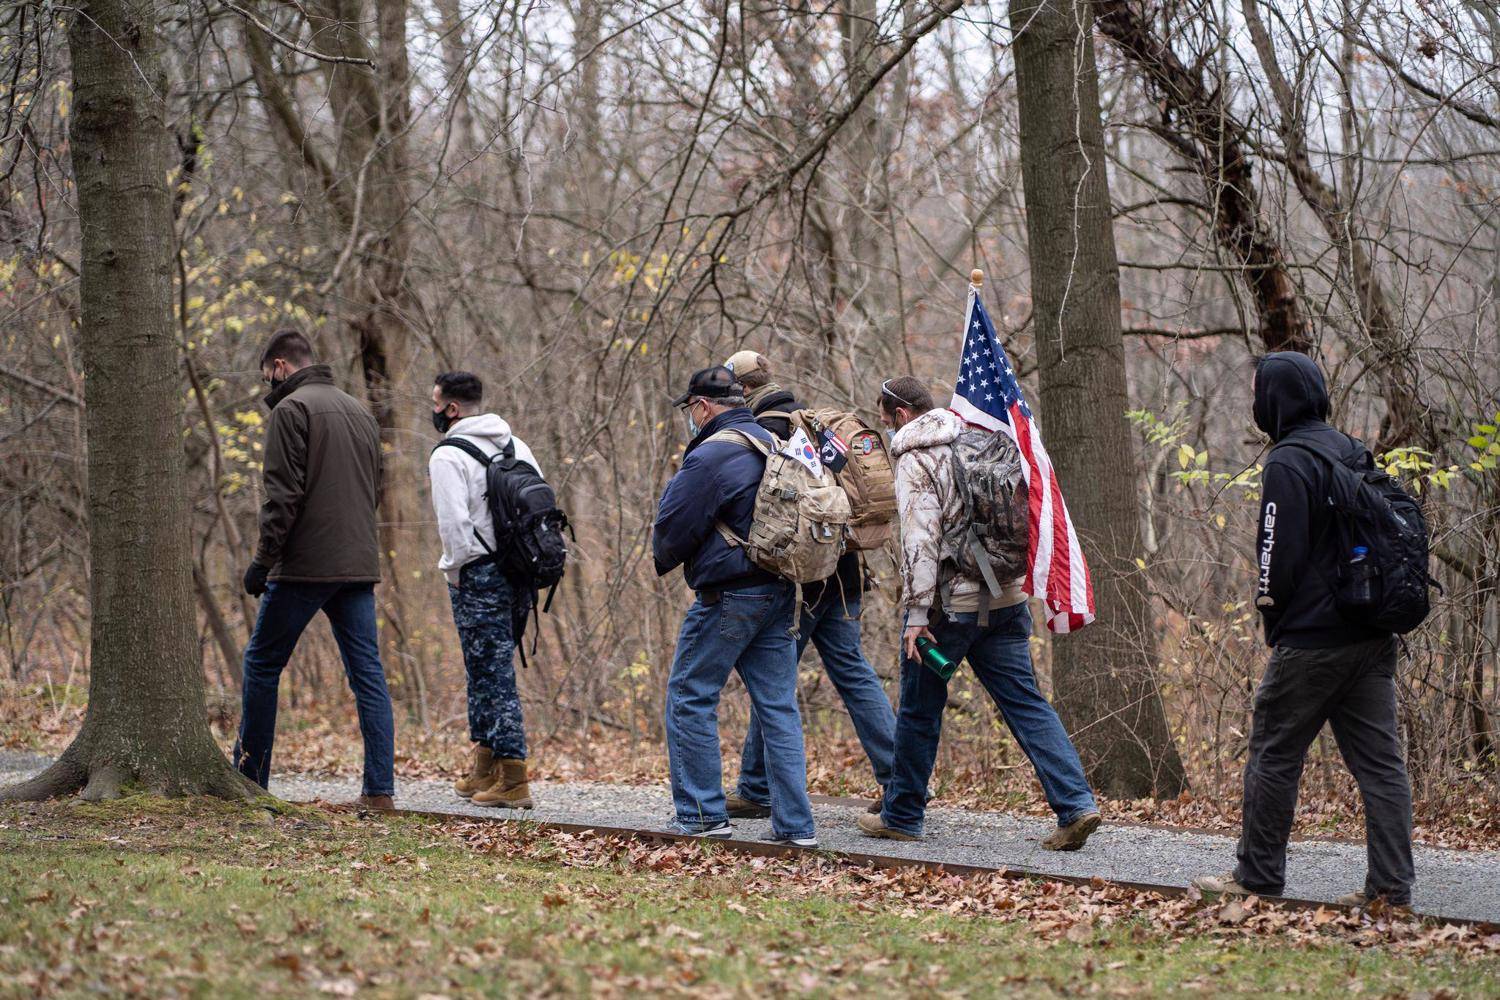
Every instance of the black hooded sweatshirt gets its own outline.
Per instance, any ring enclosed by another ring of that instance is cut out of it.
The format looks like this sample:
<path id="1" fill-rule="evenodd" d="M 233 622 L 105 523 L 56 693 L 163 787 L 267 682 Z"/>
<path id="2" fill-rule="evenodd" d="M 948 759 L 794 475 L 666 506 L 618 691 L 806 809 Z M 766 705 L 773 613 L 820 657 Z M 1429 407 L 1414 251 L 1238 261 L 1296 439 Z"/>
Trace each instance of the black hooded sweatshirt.
<path id="1" fill-rule="evenodd" d="M 1332 587 L 1338 565 L 1353 555 L 1340 549 L 1337 533 L 1328 531 L 1331 512 L 1328 499 L 1332 470 L 1324 459 L 1293 444 L 1303 440 L 1339 457 L 1352 469 L 1370 468 L 1374 462 L 1365 444 L 1327 424 L 1329 397 L 1323 376 L 1311 358 L 1296 352 L 1278 352 L 1263 357 L 1256 367 L 1253 408 L 1255 424 L 1275 442 L 1262 472 L 1263 490 L 1256 550 L 1258 573 L 1256 605 L 1262 616 L 1268 645 L 1310 649 L 1331 648 L 1369 640 L 1387 634 L 1345 620 L 1335 608 Z"/>

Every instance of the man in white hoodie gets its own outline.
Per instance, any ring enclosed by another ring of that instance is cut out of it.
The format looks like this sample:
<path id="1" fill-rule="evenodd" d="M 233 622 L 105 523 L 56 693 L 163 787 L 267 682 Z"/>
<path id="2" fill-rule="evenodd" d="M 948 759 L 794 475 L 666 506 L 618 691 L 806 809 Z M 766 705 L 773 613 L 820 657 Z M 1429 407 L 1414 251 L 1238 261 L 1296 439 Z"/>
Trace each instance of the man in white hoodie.
<path id="1" fill-rule="evenodd" d="M 541 471 L 528 445 L 513 436 L 507 422 L 494 413 L 481 412 L 483 385 L 478 375 L 457 371 L 437 375 L 432 394 L 434 427 L 445 435 L 443 446 L 433 448 L 429 461 L 432 498 L 443 549 L 439 567 L 446 577 L 467 673 L 467 701 L 470 738 L 475 743 L 471 772 L 454 784 L 457 794 L 478 804 L 506 808 L 532 808 L 526 766 L 527 751 L 514 665 L 515 621 L 524 621 L 526 596 L 514 588 L 490 555 L 497 550 L 494 523 L 487 504 L 487 465 L 481 463 L 513 446 L 515 457 Z"/>
<path id="2" fill-rule="evenodd" d="M 993 597 L 980 576 L 960 569 L 957 547 L 971 526 L 956 470 L 955 443 L 967 427 L 952 410 L 937 409 L 925 384 L 905 375 L 882 383 L 879 407 L 883 423 L 896 432 L 892 440 L 901 538 L 899 567 L 902 585 L 900 605 L 904 615 L 903 655 L 892 778 L 884 796 L 881 814 L 862 814 L 857 823 L 867 835 L 899 840 L 921 838 L 929 781 L 936 757 L 949 681 L 923 664 L 917 640 L 927 638 L 953 663 L 967 660 L 1034 768 L 1059 825 L 1040 845 L 1047 850 L 1077 850 L 1100 824 L 1100 816 L 1078 756 L 1054 709 L 1040 693 L 1030 656 L 1031 618 L 1019 580 L 1011 580 Z"/>

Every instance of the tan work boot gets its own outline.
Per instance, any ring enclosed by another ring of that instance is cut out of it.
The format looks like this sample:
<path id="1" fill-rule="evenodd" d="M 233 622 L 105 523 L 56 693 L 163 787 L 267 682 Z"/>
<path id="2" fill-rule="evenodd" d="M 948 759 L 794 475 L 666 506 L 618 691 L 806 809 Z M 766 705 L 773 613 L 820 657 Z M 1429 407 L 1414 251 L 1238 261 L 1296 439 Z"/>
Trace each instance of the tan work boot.
<path id="1" fill-rule="evenodd" d="M 741 797 L 735 793 L 726 794 L 726 813 L 729 818 L 765 818 L 771 815 L 770 807 Z"/>
<path id="2" fill-rule="evenodd" d="M 470 798 L 479 792 L 489 789 L 500 776 L 500 769 L 491 749 L 482 745 L 476 745 L 474 749 L 473 760 L 469 774 L 457 780 L 454 785 L 455 793 L 463 798 Z"/>
<path id="3" fill-rule="evenodd" d="M 1336 905 L 1357 909 L 1368 910 L 1377 914 L 1385 912 L 1400 915 L 1408 915 L 1412 913 L 1412 908 L 1410 904 L 1391 903 L 1385 896 L 1369 897 L 1364 890 L 1358 890 L 1339 897 L 1336 901 Z"/>
<path id="4" fill-rule="evenodd" d="M 1042 849 L 1053 851 L 1073 851 L 1082 848 L 1089 837 L 1100 826 L 1101 818 L 1099 812 L 1090 812 L 1067 826 L 1059 828 L 1039 843 Z"/>
<path id="5" fill-rule="evenodd" d="M 920 841 L 921 837 L 890 828 L 884 823 L 883 818 L 880 814 L 867 812 L 859 815 L 857 819 L 857 824 L 862 833 L 871 837 L 901 841 Z"/>
<path id="6" fill-rule="evenodd" d="M 1222 897 L 1254 895 L 1254 893 L 1237 881 L 1236 876 L 1232 872 L 1217 876 L 1200 876 L 1192 879 L 1191 885 L 1199 890 L 1205 899 L 1212 900 Z"/>
<path id="7" fill-rule="evenodd" d="M 477 805 L 501 808 L 524 809 L 534 808 L 529 791 L 526 760 L 517 759 L 501 759 L 497 760 L 500 770 L 500 776 L 489 788 L 475 794 L 471 801 Z"/>

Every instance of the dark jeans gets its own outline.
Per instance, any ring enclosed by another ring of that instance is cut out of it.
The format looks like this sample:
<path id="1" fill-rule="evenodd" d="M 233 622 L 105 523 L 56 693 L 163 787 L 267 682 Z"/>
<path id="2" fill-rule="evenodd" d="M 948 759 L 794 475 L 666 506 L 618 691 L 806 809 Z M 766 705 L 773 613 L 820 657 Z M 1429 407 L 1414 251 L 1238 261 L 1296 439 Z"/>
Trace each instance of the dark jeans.
<path id="1" fill-rule="evenodd" d="M 239 770 L 264 788 L 268 784 L 275 731 L 279 679 L 303 630 L 320 609 L 328 617 L 355 699 L 364 745 L 363 795 L 393 795 L 394 728 L 391 703 L 378 650 L 373 584 L 271 582 L 261 598 L 255 628 L 244 656 L 242 718 L 233 756 Z"/>
<path id="2" fill-rule="evenodd" d="M 777 839 L 800 839 L 814 836 L 814 822 L 806 786 L 806 758 L 796 692 L 797 662 L 791 630 L 794 598 L 792 584 L 779 582 L 736 587 L 707 603 L 700 596 L 690 608 L 681 628 L 668 681 L 665 721 L 671 784 L 678 830 L 694 834 L 727 822 L 718 726 L 718 704 L 731 670 L 738 671 L 762 725 L 768 766 L 773 833 Z"/>
<path id="3" fill-rule="evenodd" d="M 527 750 L 514 664 L 515 642 L 513 636 L 513 597 L 511 583 L 493 562 L 472 563 L 461 570 L 459 585 L 449 585 L 450 599 L 467 675 L 467 703 L 470 740 L 492 750 L 497 757 L 508 759 L 526 759 Z"/>
<path id="4" fill-rule="evenodd" d="M 1284 886 L 1286 848 L 1292 828 L 1299 784 L 1307 751 L 1325 722 L 1330 724 L 1343 758 L 1358 783 L 1364 805 L 1368 859 L 1365 893 L 1372 898 L 1380 896 L 1395 904 L 1408 904 L 1414 876 L 1411 842 L 1412 808 L 1410 786 L 1398 738 L 1395 685 L 1397 641 L 1392 637 L 1328 649 L 1275 648 L 1255 696 L 1248 760 L 1244 774 L 1243 823 L 1235 875 L 1243 886 L 1260 893 L 1279 894 Z"/>
<path id="5" fill-rule="evenodd" d="M 960 613 L 950 618 L 940 616 L 929 627 L 939 648 L 952 661 L 967 659 L 1023 751 L 1031 762 L 1061 827 L 1097 810 L 1077 753 L 1057 715 L 1038 688 L 1029 650 L 1033 622 L 1025 603 L 990 612 L 990 625 L 980 628 L 976 613 Z M 935 762 L 949 686 L 941 677 L 916 661 L 903 658 L 893 777 L 884 799 L 883 820 L 889 828 L 918 836 L 922 831 L 928 784 Z"/>
<path id="6" fill-rule="evenodd" d="M 824 587 L 824 593 L 815 606 L 804 609 L 796 650 L 799 660 L 810 641 L 817 648 L 826 672 L 841 697 L 880 787 L 889 785 L 894 748 L 895 716 L 877 674 L 861 650 L 860 600 L 857 596 L 847 604 L 835 579 Z M 766 775 L 763 733 L 753 709 L 741 759 L 738 793 L 742 798 L 761 804 L 769 804 L 769 789 Z"/>

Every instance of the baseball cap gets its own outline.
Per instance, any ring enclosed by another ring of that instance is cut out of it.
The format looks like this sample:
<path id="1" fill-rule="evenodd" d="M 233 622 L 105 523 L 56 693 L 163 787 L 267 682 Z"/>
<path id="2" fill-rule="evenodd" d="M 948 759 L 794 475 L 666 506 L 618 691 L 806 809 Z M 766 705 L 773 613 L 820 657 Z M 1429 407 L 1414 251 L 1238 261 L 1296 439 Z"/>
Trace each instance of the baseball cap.
<path id="1" fill-rule="evenodd" d="M 765 372 L 768 368 L 768 363 L 764 356 L 756 352 L 748 350 L 743 350 L 734 354 L 725 362 L 725 366 L 738 377 L 754 372 Z"/>
<path id="2" fill-rule="evenodd" d="M 743 395 L 744 388 L 729 368 L 724 366 L 713 366 L 695 371 L 689 380 L 688 389 L 671 403 L 675 407 L 682 407 L 691 397 L 718 398 Z"/>

